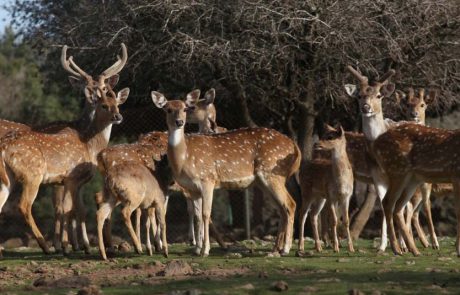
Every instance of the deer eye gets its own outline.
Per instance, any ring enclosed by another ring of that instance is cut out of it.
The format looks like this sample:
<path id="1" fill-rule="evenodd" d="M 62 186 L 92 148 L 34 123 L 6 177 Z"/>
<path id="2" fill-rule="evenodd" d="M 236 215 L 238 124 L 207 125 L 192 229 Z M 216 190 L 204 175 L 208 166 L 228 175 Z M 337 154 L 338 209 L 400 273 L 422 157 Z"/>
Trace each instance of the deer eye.
<path id="1" fill-rule="evenodd" d="M 104 103 L 101 107 L 103 108 L 101 109 L 107 110 L 105 111 L 109 110 L 109 106 L 105 104 Z"/>
<path id="2" fill-rule="evenodd" d="M 422 103 L 421 106 L 422 108 L 425 107 L 425 104 Z"/>
<path id="3" fill-rule="evenodd" d="M 380 99 L 384 96 L 383 95 L 379 93 L 378 95 L 377 93 L 377 98 Z"/>

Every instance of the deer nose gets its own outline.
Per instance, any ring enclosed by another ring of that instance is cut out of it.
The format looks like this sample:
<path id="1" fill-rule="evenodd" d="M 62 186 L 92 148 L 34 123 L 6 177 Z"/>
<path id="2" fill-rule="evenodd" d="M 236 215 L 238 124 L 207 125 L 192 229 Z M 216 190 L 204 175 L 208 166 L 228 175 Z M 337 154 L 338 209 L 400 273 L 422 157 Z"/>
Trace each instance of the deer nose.
<path id="1" fill-rule="evenodd" d="M 180 120 L 176 120 L 176 126 L 179 127 L 183 127 L 184 125 L 184 121 L 179 119 Z"/>
<path id="2" fill-rule="evenodd" d="M 369 104 L 365 103 L 364 105 L 363 103 L 362 110 L 365 114 L 366 113 L 370 112 L 371 108 Z"/>
<path id="3" fill-rule="evenodd" d="M 411 116 L 414 117 L 414 118 L 419 116 L 418 112 L 414 112 L 416 111 L 412 112 L 411 111 Z"/>
<path id="4" fill-rule="evenodd" d="M 112 116 L 112 121 L 118 124 L 122 122 L 123 118 L 121 114 L 117 113 Z"/>

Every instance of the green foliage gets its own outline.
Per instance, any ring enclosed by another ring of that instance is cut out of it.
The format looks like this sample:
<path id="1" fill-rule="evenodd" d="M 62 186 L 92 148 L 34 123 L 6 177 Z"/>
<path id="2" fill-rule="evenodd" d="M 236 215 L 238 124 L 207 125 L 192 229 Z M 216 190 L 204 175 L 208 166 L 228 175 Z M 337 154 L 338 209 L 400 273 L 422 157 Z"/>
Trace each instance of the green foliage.
<path id="1" fill-rule="evenodd" d="M 54 83 L 47 83 L 50 85 L 45 86 L 44 79 L 40 71 L 40 62 L 31 47 L 20 39 L 16 37 L 12 29 L 7 27 L 4 33 L 0 38 L 0 117 L 30 124 L 40 124 L 60 120 L 67 120 L 74 117 L 78 109 L 77 101 L 66 96 L 58 96 L 58 86 Z"/>

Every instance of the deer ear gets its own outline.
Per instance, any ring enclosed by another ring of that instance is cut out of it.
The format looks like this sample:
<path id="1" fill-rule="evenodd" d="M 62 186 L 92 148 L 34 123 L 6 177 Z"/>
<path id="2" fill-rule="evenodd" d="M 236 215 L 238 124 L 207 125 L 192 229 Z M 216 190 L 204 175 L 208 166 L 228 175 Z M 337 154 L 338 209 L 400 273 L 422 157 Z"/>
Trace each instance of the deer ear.
<path id="1" fill-rule="evenodd" d="M 395 93 L 396 100 L 397 104 L 400 104 L 403 99 L 406 99 L 407 96 L 406 95 L 403 91 L 399 90 L 396 90 Z"/>
<path id="2" fill-rule="evenodd" d="M 208 105 L 214 103 L 215 95 L 215 90 L 216 89 L 213 88 L 209 89 L 205 94 L 205 98 L 204 96 L 205 102 Z"/>
<path id="3" fill-rule="evenodd" d="M 158 108 L 162 108 L 166 105 L 167 101 L 167 100 L 164 95 L 158 92 L 154 91 L 151 92 L 151 97 L 153 102 Z"/>
<path id="4" fill-rule="evenodd" d="M 87 87 L 85 87 L 84 90 L 85 97 L 87 101 L 90 105 L 95 105 L 97 103 L 98 99 L 98 98 L 95 92 L 91 90 Z"/>
<path id="5" fill-rule="evenodd" d="M 195 89 L 187 94 L 186 97 L 185 104 L 188 106 L 192 106 L 196 104 L 199 99 L 201 93 L 199 89 Z"/>
<path id="6" fill-rule="evenodd" d="M 345 84 L 344 87 L 347 94 L 351 97 L 357 97 L 358 93 L 358 89 L 357 85 L 353 84 Z"/>
<path id="7" fill-rule="evenodd" d="M 119 80 L 119 75 L 117 74 L 114 75 L 106 79 L 107 84 L 113 89 L 114 89 L 117 84 Z"/>
<path id="8" fill-rule="evenodd" d="M 433 104 L 436 100 L 438 95 L 438 91 L 435 89 L 430 89 L 428 93 L 424 98 L 426 104 Z"/>
<path id="9" fill-rule="evenodd" d="M 330 125 L 326 123 L 323 124 L 323 129 L 328 132 L 333 131 L 335 131 L 334 127 L 333 127 Z"/>
<path id="10" fill-rule="evenodd" d="M 390 97 L 395 90 L 395 84 L 393 83 L 387 83 L 381 87 L 380 92 L 384 97 Z"/>
<path id="11" fill-rule="evenodd" d="M 127 99 L 129 95 L 130 91 L 130 89 L 128 88 L 124 88 L 118 92 L 116 100 L 118 105 L 124 104 Z"/>
<path id="12" fill-rule="evenodd" d="M 345 133 L 341 124 L 339 122 L 336 127 L 338 132 L 338 136 L 342 137 L 344 134 Z"/>
<path id="13" fill-rule="evenodd" d="M 69 81 L 72 86 L 73 87 L 77 89 L 81 89 L 86 86 L 86 82 L 76 77 L 72 76 L 68 76 Z"/>

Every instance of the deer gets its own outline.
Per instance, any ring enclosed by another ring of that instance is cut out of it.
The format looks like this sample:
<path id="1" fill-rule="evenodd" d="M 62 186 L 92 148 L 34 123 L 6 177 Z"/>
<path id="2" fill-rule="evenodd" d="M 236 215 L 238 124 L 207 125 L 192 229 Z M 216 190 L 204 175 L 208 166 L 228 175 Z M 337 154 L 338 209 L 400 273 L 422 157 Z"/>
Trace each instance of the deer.
<path id="1" fill-rule="evenodd" d="M 381 170 L 372 153 L 372 144 L 379 136 L 394 126 L 400 124 L 383 118 L 382 104 L 381 101 L 384 97 L 390 97 L 393 93 L 395 89 L 395 85 L 388 80 L 395 74 L 395 70 L 390 70 L 383 75 L 376 81 L 369 83 L 368 78 L 360 73 L 352 67 L 348 65 L 347 69 L 360 83 L 359 85 L 351 84 L 345 84 L 345 90 L 350 97 L 358 99 L 362 122 L 363 134 L 353 136 L 355 140 L 351 142 L 347 136 L 347 142 L 350 142 L 349 154 L 355 174 L 356 179 L 360 180 L 367 183 L 372 182 L 376 190 L 381 203 L 387 190 L 387 179 L 385 173 Z M 384 215 L 382 219 L 381 236 L 381 243 L 378 249 L 379 253 L 385 251 L 387 244 L 387 222 Z M 355 164 L 355 160 L 359 160 L 360 166 Z M 362 177 L 357 176 L 362 174 Z"/>
<path id="2" fill-rule="evenodd" d="M 407 224 L 411 229 L 411 222 L 416 230 L 421 243 L 425 248 L 429 246 L 425 233 L 420 225 L 419 218 L 419 213 L 423 203 L 424 211 L 427 218 L 431 241 L 433 249 L 439 249 L 439 244 L 432 219 L 431 210 L 431 204 L 430 197 L 432 189 L 432 184 L 425 183 L 420 187 L 418 188 L 408 204 L 406 208 L 407 214 Z M 420 88 L 417 95 L 412 87 L 409 87 L 407 93 L 397 90 L 395 93 L 397 101 L 402 103 L 403 111 L 408 121 L 412 121 L 425 126 L 425 113 L 428 105 L 433 103 L 436 99 L 437 95 L 437 90 L 431 89 L 426 95 L 425 90 L 426 89 Z M 449 184 L 442 184 L 442 191 L 452 191 L 452 186 Z M 436 192 L 439 193 L 439 186 L 436 186 Z M 407 251 L 403 245 L 401 245 L 403 251 Z"/>
<path id="3" fill-rule="evenodd" d="M 105 220 L 109 218 L 114 207 L 119 204 L 125 204 L 123 211 L 124 220 L 133 241 L 137 253 L 141 253 L 142 249 L 140 245 L 140 207 L 147 213 L 146 224 L 146 246 L 149 256 L 153 253 L 151 244 L 149 227 L 151 226 L 155 237 L 161 236 L 161 240 L 157 240 L 155 248 L 160 249 L 166 242 L 165 229 L 166 225 L 160 223 L 159 231 L 156 230 L 155 209 L 158 209 L 159 219 L 164 221 L 164 215 L 166 211 L 168 196 L 168 191 L 172 189 L 186 193 L 188 192 L 175 186 L 171 186 L 172 180 L 171 172 L 159 164 L 160 159 L 167 153 L 167 133 L 154 131 L 140 137 L 137 143 L 118 145 L 106 148 L 98 156 L 98 167 L 105 180 L 104 191 L 98 193 L 97 199 L 98 207 L 97 215 L 99 246 L 102 258 L 107 260 L 107 256 L 104 246 L 103 225 Z M 192 118 L 190 123 L 195 123 L 199 125 L 199 132 L 207 133 L 225 130 L 225 128 L 220 128 L 216 130 L 206 129 L 212 127 L 208 120 L 215 120 L 215 109 L 213 105 L 216 91 L 212 88 L 206 92 L 203 99 L 192 101 L 185 101 L 190 110 L 187 114 L 187 118 Z M 201 214 L 200 204 L 193 204 L 193 201 L 187 198 L 187 203 L 191 203 L 189 214 L 191 218 L 189 225 L 189 234 L 194 241 L 194 229 L 193 218 L 195 207 L 198 211 L 194 214 Z M 130 228 L 132 228 L 130 217 L 132 208 L 136 208 L 136 230 L 134 235 Z M 111 247 L 110 228 L 106 234 L 110 250 Z M 217 241 L 224 247 L 226 246 L 218 236 Z M 214 110 L 214 117 L 212 113 L 206 114 L 209 110 Z M 167 256 L 167 250 L 163 249 Z M 202 216 L 197 216 L 200 220 Z"/>
<path id="4" fill-rule="evenodd" d="M 112 125 L 121 123 L 123 118 L 119 111 L 118 106 L 125 102 L 129 94 L 129 88 L 124 88 L 116 94 L 111 88 L 118 80 L 118 74 L 124 66 L 127 60 L 127 47 L 122 43 L 122 57 L 95 79 L 84 71 L 73 61 L 73 57 L 66 58 L 67 45 L 62 48 L 61 62 L 65 70 L 71 74 L 70 81 L 82 83 L 86 101 L 85 107 L 82 115 L 76 122 L 57 133 L 42 133 L 34 131 L 17 132 L 9 136 L 3 137 L 0 143 L 0 199 L 6 199 L 16 184 L 22 186 L 22 193 L 20 197 L 19 208 L 43 252 L 49 254 L 49 249 L 43 236 L 38 228 L 32 215 L 32 205 L 36 197 L 40 184 L 64 184 L 66 198 L 70 197 L 72 201 L 72 208 L 64 208 L 62 230 L 62 250 L 66 255 L 68 242 L 67 227 L 70 211 L 78 212 L 80 220 L 84 220 L 83 207 L 78 196 L 79 188 L 91 179 L 97 165 L 96 156 L 100 151 L 108 145 Z M 85 222 L 81 221 L 82 231 L 86 232 Z M 86 236 L 85 245 L 89 250 L 89 243 Z"/>
<path id="5" fill-rule="evenodd" d="M 299 231 L 298 256 L 302 256 L 304 249 L 304 228 L 306 219 L 310 210 L 312 211 L 311 221 L 315 243 L 315 247 L 318 252 L 322 251 L 321 243 L 318 232 L 318 216 L 326 203 L 329 210 L 332 221 L 331 225 L 333 242 L 333 248 L 335 252 L 339 252 L 339 243 L 337 233 L 337 223 L 336 206 L 340 209 L 341 213 L 347 233 L 348 243 L 348 250 L 354 253 L 354 249 L 349 227 L 349 202 L 353 192 L 353 180 L 354 182 L 352 167 L 347 154 L 347 148 L 345 132 L 340 125 L 336 128 L 326 125 L 326 133 L 323 139 L 316 143 L 315 149 L 328 151 L 331 155 L 329 159 L 319 158 L 306 162 L 301 166 L 299 174 L 299 180 L 301 188 L 302 204 L 299 213 Z"/>
<path id="6" fill-rule="evenodd" d="M 202 134 L 190 135 L 185 135 L 184 130 L 186 119 L 187 106 L 182 100 L 174 100 L 168 101 L 164 95 L 152 90 L 151 95 L 154 105 L 165 111 L 168 130 L 168 144 L 167 153 L 169 165 L 174 179 L 178 184 L 189 192 L 192 199 L 201 199 L 202 205 L 202 223 L 197 226 L 204 233 L 203 238 L 199 237 L 197 242 L 196 253 L 204 257 L 208 256 L 210 251 L 209 228 L 214 189 L 218 188 L 229 189 L 244 189 L 256 182 L 271 193 L 279 206 L 281 220 L 278 230 L 278 234 L 274 249 L 280 251 L 284 254 L 288 254 L 292 244 L 293 223 L 296 204 L 287 190 L 285 184 L 286 180 L 290 177 L 299 169 L 301 158 L 300 151 L 296 143 L 286 136 L 274 130 L 266 128 L 251 128 L 234 130 L 225 133 L 206 135 Z M 186 95 L 187 99 L 196 99 L 200 94 L 193 91 Z"/>

